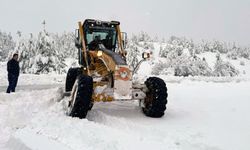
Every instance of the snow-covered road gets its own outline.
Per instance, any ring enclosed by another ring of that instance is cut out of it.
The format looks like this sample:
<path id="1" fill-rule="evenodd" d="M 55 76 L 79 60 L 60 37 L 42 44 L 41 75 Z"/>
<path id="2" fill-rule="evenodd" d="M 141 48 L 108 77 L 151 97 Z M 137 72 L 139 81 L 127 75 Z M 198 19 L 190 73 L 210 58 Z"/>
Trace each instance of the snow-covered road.
<path id="1" fill-rule="evenodd" d="M 86 119 L 82 119 L 72 118 L 65 115 L 65 108 L 68 98 L 62 98 L 62 88 L 53 88 L 44 90 L 22 91 L 10 95 L 0 92 L 0 149 L 31 150 L 42 150 L 46 149 L 51 150 L 57 149 L 68 150 L 89 149 L 93 150 L 106 149 L 112 150 L 143 149 L 198 150 L 249 150 L 250 146 L 249 142 L 250 136 L 250 117 L 247 116 L 250 112 L 250 82 L 238 82 L 220 83 L 206 82 L 183 81 L 180 83 L 168 83 L 169 95 L 169 101 L 166 115 L 162 118 L 157 119 L 153 118 L 149 118 L 143 115 L 137 101 L 127 102 L 97 103 L 89 113 Z"/>

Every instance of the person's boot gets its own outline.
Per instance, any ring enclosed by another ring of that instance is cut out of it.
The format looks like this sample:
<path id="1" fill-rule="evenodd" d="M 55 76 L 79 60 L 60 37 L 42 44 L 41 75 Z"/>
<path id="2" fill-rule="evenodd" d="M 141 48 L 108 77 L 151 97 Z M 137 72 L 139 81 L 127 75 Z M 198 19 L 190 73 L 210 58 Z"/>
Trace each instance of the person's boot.
<path id="1" fill-rule="evenodd" d="M 10 88 L 8 86 L 6 93 L 10 93 Z"/>

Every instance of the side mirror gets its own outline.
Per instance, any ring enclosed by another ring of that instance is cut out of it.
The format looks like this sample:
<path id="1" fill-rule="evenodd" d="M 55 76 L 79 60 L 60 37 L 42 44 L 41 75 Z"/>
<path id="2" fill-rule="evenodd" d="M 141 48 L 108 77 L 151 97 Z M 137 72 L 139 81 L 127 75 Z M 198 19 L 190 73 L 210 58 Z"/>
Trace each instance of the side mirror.
<path id="1" fill-rule="evenodd" d="M 80 36 L 79 29 L 76 29 L 75 32 L 75 45 L 78 49 L 82 47 L 80 39 Z"/>
<path id="2" fill-rule="evenodd" d="M 142 53 L 142 57 L 145 61 L 145 59 L 149 59 L 150 57 L 150 53 L 144 52 Z"/>
<path id="3" fill-rule="evenodd" d="M 128 41 L 127 38 L 127 33 L 126 32 L 122 32 L 122 40 L 123 48 L 126 49 Z"/>
<path id="4" fill-rule="evenodd" d="M 126 57 L 127 53 L 127 52 L 128 51 L 124 50 L 124 54 Z"/>

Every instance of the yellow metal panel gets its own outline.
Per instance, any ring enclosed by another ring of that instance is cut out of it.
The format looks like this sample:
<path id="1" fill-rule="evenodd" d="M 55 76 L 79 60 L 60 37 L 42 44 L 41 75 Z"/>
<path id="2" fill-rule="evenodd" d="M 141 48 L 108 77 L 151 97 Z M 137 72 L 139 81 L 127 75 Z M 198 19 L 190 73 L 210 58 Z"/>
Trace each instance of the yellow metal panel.
<path id="1" fill-rule="evenodd" d="M 84 33 L 81 22 L 78 22 L 80 34 L 80 36 L 82 43 L 82 50 L 84 57 L 85 62 L 86 64 L 87 74 L 90 75 L 89 68 L 89 66 L 87 58 L 87 53 L 84 37 Z"/>
<path id="2" fill-rule="evenodd" d="M 113 71 L 115 70 L 116 64 L 112 58 L 108 55 L 104 53 L 102 53 L 102 56 L 98 57 L 97 54 L 98 51 L 89 51 L 90 55 L 94 58 L 92 59 L 99 59 L 103 61 L 103 62 L 106 66 L 108 70 Z"/>
<path id="3" fill-rule="evenodd" d="M 118 24 L 116 28 L 118 35 L 118 43 L 120 51 L 119 51 L 122 56 L 125 57 L 125 53 L 122 42 L 122 37 L 120 29 L 120 27 Z"/>

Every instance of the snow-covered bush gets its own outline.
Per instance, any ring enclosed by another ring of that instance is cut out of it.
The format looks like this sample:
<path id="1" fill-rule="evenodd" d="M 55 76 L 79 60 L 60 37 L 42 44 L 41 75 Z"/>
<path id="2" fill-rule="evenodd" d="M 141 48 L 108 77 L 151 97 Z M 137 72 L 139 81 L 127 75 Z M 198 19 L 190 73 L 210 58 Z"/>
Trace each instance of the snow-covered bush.
<path id="1" fill-rule="evenodd" d="M 205 59 L 204 57 L 202 60 L 196 57 L 195 58 L 193 62 L 196 69 L 195 70 L 197 71 L 196 75 L 203 76 L 212 76 L 213 72 L 212 74 L 212 70 L 208 65 L 208 64 Z"/>
<path id="2" fill-rule="evenodd" d="M 250 50 L 249 48 L 245 48 L 237 46 L 234 44 L 233 43 L 232 49 L 231 47 L 227 55 L 228 58 L 233 59 L 235 60 L 239 58 L 243 58 L 250 59 Z"/>
<path id="3" fill-rule="evenodd" d="M 174 67 L 174 75 L 177 76 L 189 76 L 189 75 L 193 76 L 195 75 L 195 71 L 197 71 L 193 69 L 195 69 L 193 66 L 193 64 L 190 57 L 186 55 L 182 55 L 178 57 L 172 61 L 174 63 L 172 63 Z"/>
<path id="4" fill-rule="evenodd" d="M 229 62 L 224 61 L 219 57 L 221 56 L 217 56 L 217 60 L 214 67 L 214 75 L 217 76 L 229 76 L 233 77 L 238 75 L 239 73 L 239 71 Z"/>
<path id="5" fill-rule="evenodd" d="M 152 72 L 150 72 L 154 75 L 168 74 L 167 71 L 167 70 L 169 67 L 168 63 L 158 62 L 159 63 L 155 63 L 152 68 Z"/>
<path id="6" fill-rule="evenodd" d="M 182 56 L 178 58 L 176 65 L 174 66 L 175 76 L 210 76 L 212 75 L 212 71 L 210 67 L 208 65 L 205 59 L 202 60 L 197 57 L 188 57 L 184 55 L 182 55 Z"/>
<path id="7" fill-rule="evenodd" d="M 227 54 L 228 59 L 229 58 L 235 60 L 237 60 L 238 56 L 237 51 L 233 50 L 231 51 Z"/>
<path id="8" fill-rule="evenodd" d="M 177 76 L 184 76 L 184 77 L 192 75 L 193 77 L 192 73 L 193 75 L 192 67 L 188 65 L 183 64 L 179 64 L 181 65 L 176 66 L 174 70 L 174 75 Z"/>
<path id="9" fill-rule="evenodd" d="M 248 48 L 240 48 L 239 47 L 238 52 L 239 57 L 244 57 L 242 58 L 250 59 L 250 49 Z"/>
<path id="10" fill-rule="evenodd" d="M 212 74 L 211 67 L 210 69 L 205 59 L 203 60 L 202 60 L 195 56 L 195 52 L 194 45 L 192 41 L 189 41 L 184 38 L 171 37 L 168 43 L 165 47 L 166 48 L 161 48 L 160 55 L 161 57 L 165 58 L 168 63 L 170 67 L 174 69 L 174 75 L 177 76 L 196 76 L 200 75 L 205 76 L 211 76 Z M 169 70 L 170 69 L 162 68 L 165 70 Z M 199 50 L 203 51 L 202 49 Z"/>

